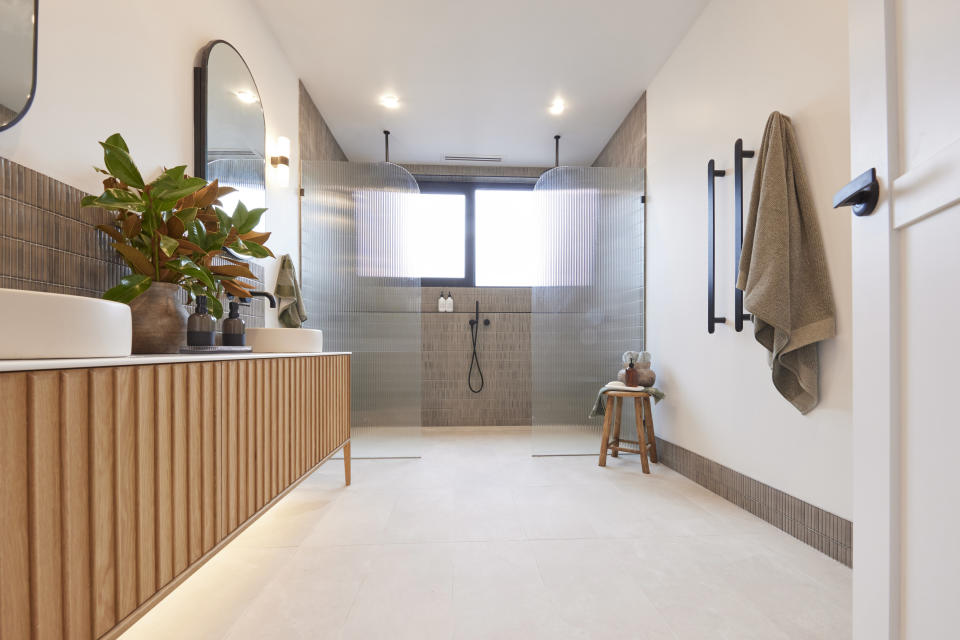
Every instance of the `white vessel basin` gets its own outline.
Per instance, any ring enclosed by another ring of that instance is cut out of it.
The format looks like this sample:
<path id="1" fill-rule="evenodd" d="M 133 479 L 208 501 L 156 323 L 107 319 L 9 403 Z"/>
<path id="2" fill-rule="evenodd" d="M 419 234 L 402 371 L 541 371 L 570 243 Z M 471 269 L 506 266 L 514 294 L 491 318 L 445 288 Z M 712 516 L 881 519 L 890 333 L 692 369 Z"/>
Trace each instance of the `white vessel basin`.
<path id="1" fill-rule="evenodd" d="M 0 289 L 0 360 L 22 359 L 122 357 L 131 355 L 132 334 L 131 313 L 128 305 L 99 299 L 68 295 L 7 289 Z"/>
<path id="2" fill-rule="evenodd" d="M 255 353 L 321 353 L 323 348 L 323 332 L 319 330 L 299 328 L 247 328 L 246 333 L 246 341 Z"/>

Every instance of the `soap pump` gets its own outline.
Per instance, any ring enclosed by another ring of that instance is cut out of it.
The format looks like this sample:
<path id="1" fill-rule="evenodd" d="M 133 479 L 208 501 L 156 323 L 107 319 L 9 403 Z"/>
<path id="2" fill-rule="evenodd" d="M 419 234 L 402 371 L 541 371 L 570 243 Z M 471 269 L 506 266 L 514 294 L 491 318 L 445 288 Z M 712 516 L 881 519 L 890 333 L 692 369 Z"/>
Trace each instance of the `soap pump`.
<path id="1" fill-rule="evenodd" d="M 454 300 L 451 292 L 449 292 L 446 300 L 445 307 L 445 312 L 454 312 Z"/>
<path id="2" fill-rule="evenodd" d="M 625 382 L 626 387 L 640 387 L 639 378 L 639 372 L 634 363 L 632 357 L 629 362 L 629 367 L 626 369 Z"/>
<path id="3" fill-rule="evenodd" d="M 239 310 L 240 302 L 232 299 L 229 303 L 229 317 L 223 321 L 222 334 L 222 342 L 224 346 L 245 346 L 245 324 L 239 315 Z"/>
<path id="4" fill-rule="evenodd" d="M 214 346 L 216 333 L 216 320 L 208 313 L 207 302 L 207 297 L 199 294 L 196 298 L 196 304 L 194 313 L 189 316 L 187 330 L 187 346 Z"/>
<path id="5" fill-rule="evenodd" d="M 446 312 L 446 298 L 441 290 L 440 295 L 438 302 L 438 312 Z"/>

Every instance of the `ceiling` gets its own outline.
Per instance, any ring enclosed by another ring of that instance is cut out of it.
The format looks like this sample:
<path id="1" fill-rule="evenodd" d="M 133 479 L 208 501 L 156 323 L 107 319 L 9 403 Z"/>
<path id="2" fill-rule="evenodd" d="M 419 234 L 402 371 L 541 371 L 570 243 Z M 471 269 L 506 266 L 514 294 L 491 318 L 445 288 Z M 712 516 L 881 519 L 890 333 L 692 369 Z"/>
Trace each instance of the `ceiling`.
<path id="1" fill-rule="evenodd" d="M 501 156 L 503 166 L 552 166 L 555 134 L 561 134 L 561 164 L 590 165 L 691 25 L 708 0 L 489 0 L 469 2 L 462 0 L 359 0 L 320 2 L 301 0 L 255 0 L 350 161 L 383 160 L 383 129 L 390 129 L 391 161 L 403 163 L 442 163 L 445 154 Z M 401 107 L 389 111 L 377 102 L 384 93 L 398 95 Z M 555 97 L 562 97 L 568 107 L 561 116 L 550 115 L 547 110 Z"/>

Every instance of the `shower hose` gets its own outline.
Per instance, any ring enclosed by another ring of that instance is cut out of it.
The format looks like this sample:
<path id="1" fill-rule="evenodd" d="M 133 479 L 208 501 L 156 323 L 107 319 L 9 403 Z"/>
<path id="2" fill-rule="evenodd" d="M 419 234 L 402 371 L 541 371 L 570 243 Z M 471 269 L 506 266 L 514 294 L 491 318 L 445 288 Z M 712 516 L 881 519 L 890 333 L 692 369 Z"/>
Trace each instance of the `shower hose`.
<path id="1" fill-rule="evenodd" d="M 477 318 L 470 321 L 470 328 L 473 351 L 470 366 L 468 373 L 468 386 L 473 393 L 480 393 L 484 386 L 484 380 L 482 371 L 478 357 L 477 348 L 480 323 L 479 318 L 479 312 L 477 312 Z M 478 388 L 474 388 L 472 380 L 474 376 L 474 366 L 480 379 Z"/>

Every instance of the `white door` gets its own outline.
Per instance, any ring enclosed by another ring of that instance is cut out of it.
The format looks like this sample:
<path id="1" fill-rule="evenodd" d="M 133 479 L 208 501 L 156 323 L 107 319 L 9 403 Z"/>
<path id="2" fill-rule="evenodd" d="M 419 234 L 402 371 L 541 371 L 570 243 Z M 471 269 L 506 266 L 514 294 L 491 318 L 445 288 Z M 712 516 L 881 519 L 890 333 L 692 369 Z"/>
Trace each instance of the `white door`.
<path id="1" fill-rule="evenodd" d="M 956 0 L 850 0 L 851 177 L 875 166 L 881 187 L 880 202 L 871 216 L 853 218 L 854 527 L 853 564 L 854 637 L 858 640 L 898 639 L 921 640 L 960 637 L 957 619 L 960 600 L 960 412 L 960 224 L 960 3 Z"/>

